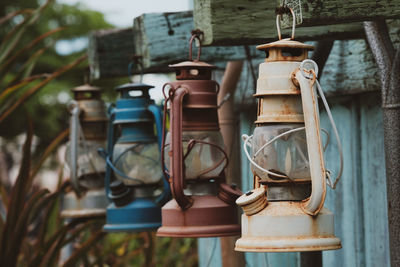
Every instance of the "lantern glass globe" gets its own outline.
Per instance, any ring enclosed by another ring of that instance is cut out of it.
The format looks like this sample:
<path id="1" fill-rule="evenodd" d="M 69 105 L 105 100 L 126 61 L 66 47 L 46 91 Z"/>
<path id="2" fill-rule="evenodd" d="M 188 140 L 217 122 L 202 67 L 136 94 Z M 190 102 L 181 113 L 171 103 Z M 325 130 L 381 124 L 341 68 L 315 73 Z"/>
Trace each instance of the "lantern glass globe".
<path id="1" fill-rule="evenodd" d="M 130 143 L 116 143 L 113 150 L 113 163 L 115 167 L 127 176 L 135 179 L 135 180 L 122 177 L 116 173 L 115 174 L 117 179 L 121 180 L 124 184 L 129 186 L 145 184 L 146 185 L 156 184 L 160 182 L 162 178 L 162 170 L 160 164 L 160 154 L 157 142 L 145 143 L 139 143 L 134 142 Z"/>
<path id="2" fill-rule="evenodd" d="M 291 180 L 310 180 L 311 178 L 309 167 L 307 147 L 305 132 L 304 130 L 293 132 L 282 136 L 275 141 L 261 149 L 266 143 L 275 137 L 287 131 L 304 126 L 304 124 L 294 124 L 280 124 L 259 126 L 255 128 L 251 146 L 251 157 L 259 166 L 271 172 L 282 175 L 286 175 Z M 251 166 L 252 170 L 261 180 L 281 180 L 286 178 L 279 177 L 269 174 L 252 164 Z"/>
<path id="3" fill-rule="evenodd" d="M 211 179 L 219 176 L 226 164 L 226 160 L 224 154 L 217 148 L 214 145 L 224 149 L 223 137 L 219 131 L 183 131 L 182 138 L 183 153 L 185 157 L 184 164 L 185 178 L 189 180 L 200 179 Z M 171 147 L 170 145 L 171 135 L 168 131 L 166 138 L 165 156 L 166 166 L 170 167 L 170 159 L 169 152 Z M 213 144 L 213 145 L 202 143 L 195 143 L 192 149 L 188 153 L 188 144 L 190 140 L 198 140 L 204 142 Z"/>
<path id="4" fill-rule="evenodd" d="M 97 152 L 98 148 L 105 148 L 105 141 L 90 140 L 86 140 L 83 142 L 78 142 L 77 157 L 77 175 L 80 185 L 86 187 L 100 187 L 104 186 L 104 181 L 105 167 L 104 160 Z M 71 144 L 72 143 L 68 142 L 66 148 L 65 157 L 68 168 L 71 169 L 72 164 L 71 161 Z"/>

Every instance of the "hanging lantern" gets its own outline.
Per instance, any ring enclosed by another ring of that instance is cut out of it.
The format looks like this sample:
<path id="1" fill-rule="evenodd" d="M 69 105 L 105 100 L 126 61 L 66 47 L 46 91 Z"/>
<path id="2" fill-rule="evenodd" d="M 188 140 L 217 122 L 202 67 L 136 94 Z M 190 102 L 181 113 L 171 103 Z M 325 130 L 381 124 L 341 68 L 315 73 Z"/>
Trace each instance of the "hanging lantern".
<path id="1" fill-rule="evenodd" d="M 160 156 L 162 121 L 162 113 L 160 108 L 151 100 L 148 92 L 153 86 L 144 84 L 128 83 L 115 88 L 120 94 L 115 107 L 110 109 L 110 120 L 108 134 L 107 153 L 101 153 L 107 160 L 106 183 L 106 192 L 112 202 L 107 209 L 105 231 L 113 232 L 120 231 L 130 231 L 134 232 L 157 229 L 161 224 L 161 207 L 170 197 L 169 183 L 163 178 L 163 173 L 160 164 Z M 155 133 L 156 127 L 158 138 Z"/>
<path id="2" fill-rule="evenodd" d="M 166 166 L 170 167 L 170 180 L 173 199 L 162 207 L 162 227 L 157 231 L 157 236 L 186 237 L 204 237 L 237 235 L 240 231 L 235 203 L 236 198 L 241 194 L 234 186 L 230 186 L 225 183 L 224 171 L 228 163 L 228 158 L 224 150 L 223 140 L 219 128 L 217 109 L 217 96 L 219 88 L 218 84 L 211 79 L 211 71 L 215 66 L 199 61 L 201 50 L 200 46 L 197 59 L 192 61 L 192 42 L 198 35 L 194 34 L 190 40 L 189 61 L 169 66 L 175 70 L 177 81 L 165 85 L 163 89 L 170 86 L 166 103 L 170 103 L 170 131 L 166 137 L 164 149 L 165 149 Z"/>
<path id="3" fill-rule="evenodd" d="M 336 128 L 322 92 L 316 79 L 318 70 L 314 61 L 307 59 L 309 49 L 313 50 L 313 46 L 294 41 L 294 24 L 291 39 L 281 39 L 278 14 L 277 23 L 279 41 L 257 46 L 257 49 L 265 51 L 266 59 L 260 66 L 255 97 L 258 98 L 258 111 L 255 130 L 252 136 L 243 135 L 244 149 L 251 163 L 251 168 L 254 175 L 254 189 L 241 196 L 236 202 L 243 209 L 242 222 L 242 237 L 237 240 L 235 250 L 253 252 L 278 252 L 328 250 L 341 248 L 341 241 L 334 234 L 334 214 L 323 207 L 326 191 L 326 179 L 329 174 L 324 165 L 316 86 L 323 100 L 340 146 Z M 251 147 L 251 154 L 246 150 Z"/>
<path id="4" fill-rule="evenodd" d="M 70 171 L 70 180 L 74 190 L 64 195 L 63 200 L 63 209 L 61 216 L 68 218 L 83 217 L 104 216 L 106 207 L 109 203 L 104 191 L 104 179 L 105 169 L 104 162 L 97 152 L 97 148 L 101 147 L 105 147 L 107 123 L 106 108 L 104 103 L 101 99 L 100 89 L 86 84 L 72 89 L 75 98 L 70 104 L 71 117 L 70 130 L 70 139 L 66 151 L 66 161 Z"/>

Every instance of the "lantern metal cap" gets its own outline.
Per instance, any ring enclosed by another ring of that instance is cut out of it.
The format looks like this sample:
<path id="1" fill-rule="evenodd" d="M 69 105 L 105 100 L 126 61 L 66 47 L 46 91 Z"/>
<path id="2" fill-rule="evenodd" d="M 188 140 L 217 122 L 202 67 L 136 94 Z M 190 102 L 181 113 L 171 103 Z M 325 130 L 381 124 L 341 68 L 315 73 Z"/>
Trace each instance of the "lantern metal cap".
<path id="1" fill-rule="evenodd" d="M 73 92 L 100 92 L 100 88 L 98 87 L 93 86 L 89 84 L 85 84 L 80 86 L 79 86 L 72 89 Z"/>
<path id="2" fill-rule="evenodd" d="M 169 67 L 174 69 L 185 68 L 205 68 L 216 69 L 217 67 L 217 66 L 201 61 L 194 60 L 192 61 L 186 61 L 175 64 L 169 65 Z"/>
<path id="3" fill-rule="evenodd" d="M 236 202 L 239 206 L 247 205 L 256 201 L 259 199 L 263 198 L 265 197 L 265 193 L 266 191 L 264 187 L 260 187 L 247 192 L 237 199 Z"/>
<path id="4" fill-rule="evenodd" d="M 154 87 L 155 86 L 142 83 L 125 83 L 127 84 L 123 84 L 115 88 L 116 91 L 131 90 L 144 90 L 154 88 Z"/>
<path id="5" fill-rule="evenodd" d="M 314 46 L 302 43 L 302 42 L 292 40 L 289 38 L 285 38 L 287 39 L 284 39 L 269 43 L 260 45 L 259 44 L 256 48 L 259 50 L 265 50 L 271 48 L 297 48 L 307 50 L 314 50 Z"/>

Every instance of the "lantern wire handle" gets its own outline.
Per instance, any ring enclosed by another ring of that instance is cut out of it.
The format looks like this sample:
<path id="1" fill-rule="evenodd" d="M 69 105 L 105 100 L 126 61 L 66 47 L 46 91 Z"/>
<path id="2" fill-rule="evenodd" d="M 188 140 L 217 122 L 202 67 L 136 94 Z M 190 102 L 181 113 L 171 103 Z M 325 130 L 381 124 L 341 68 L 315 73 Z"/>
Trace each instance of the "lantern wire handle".
<path id="1" fill-rule="evenodd" d="M 342 175 L 344 162 L 342 146 L 337 128 L 335 123 L 328 103 L 326 99 L 323 91 L 317 79 L 318 71 L 318 67 L 315 61 L 308 59 L 302 61 L 300 65 L 300 70 L 302 75 L 306 78 L 310 79 L 314 79 L 320 96 L 324 105 L 326 111 L 333 130 L 335 136 L 337 141 L 338 151 L 339 149 L 340 166 L 338 174 L 334 182 L 331 180 L 330 173 L 326 171 L 327 175 L 328 185 L 334 190 Z M 314 69 L 306 70 L 303 66 L 308 63 L 312 64 Z"/>
<path id="2" fill-rule="evenodd" d="M 279 174 L 265 169 L 256 163 L 253 159 L 254 158 L 267 146 L 271 144 L 283 136 L 291 133 L 301 131 L 305 129 L 305 127 L 297 127 L 299 128 L 292 129 L 276 136 L 263 145 L 254 155 L 252 159 L 247 149 L 247 146 L 249 146 L 249 142 L 253 137 L 253 135 L 249 136 L 245 134 L 241 136 L 244 141 L 244 151 L 248 159 L 254 166 L 272 176 L 282 178 L 287 178 L 291 180 L 293 180 L 293 179 L 286 175 Z"/>
<path id="3" fill-rule="evenodd" d="M 226 153 L 226 151 L 216 144 L 209 142 L 198 140 L 192 139 L 190 140 L 189 140 L 186 153 L 183 158 L 185 160 L 187 156 L 188 156 L 190 152 L 194 147 L 196 143 L 208 145 L 212 146 L 219 150 L 224 156 L 224 157 L 213 166 L 210 167 L 201 172 L 198 176 L 200 177 L 218 168 L 221 164 L 221 163 L 225 161 L 225 164 L 221 172 L 222 172 L 225 170 L 229 163 L 228 156 Z"/>
<path id="4" fill-rule="evenodd" d="M 264 149 L 280 138 L 291 133 L 303 130 L 305 130 L 305 127 L 297 127 L 299 128 L 292 129 L 284 132 L 276 136 L 270 140 L 257 150 L 254 154 L 253 158 L 251 158 L 251 157 L 247 150 L 247 146 L 251 147 L 251 143 L 247 143 L 253 138 L 253 135 L 249 136 L 245 134 L 241 136 L 244 141 L 244 150 L 246 155 L 248 159 L 254 166 L 263 171 L 271 175 L 276 176 L 282 178 L 287 178 L 291 180 L 292 180 L 289 176 L 276 173 L 265 169 L 258 165 L 253 159 Z M 330 140 L 329 134 L 325 129 L 321 129 L 321 131 L 325 133 L 327 135 L 327 139 L 326 143 L 323 148 L 324 152 L 325 151 L 329 143 L 329 138 Z M 301 156 L 305 162 L 309 162 L 308 161 L 302 153 L 301 149 L 296 146 Z"/>
<path id="5" fill-rule="evenodd" d="M 137 64 L 136 64 L 140 70 L 140 78 L 139 82 L 142 83 L 143 81 L 143 65 L 141 60 L 137 57 L 136 56 L 128 65 L 128 73 L 129 81 L 132 82 L 133 82 L 133 70 L 135 62 L 135 60 Z"/>
<path id="6" fill-rule="evenodd" d="M 192 35 L 189 42 L 189 60 L 192 61 L 193 61 L 192 56 L 192 50 L 193 42 L 196 38 L 198 40 L 199 44 L 197 58 L 195 61 L 200 61 L 201 51 L 201 41 L 200 37 L 203 33 L 202 31 L 198 30 L 193 30 L 192 33 Z"/>
<path id="7" fill-rule="evenodd" d="M 294 40 L 295 34 L 296 21 L 296 17 L 294 12 L 292 8 L 288 7 L 288 9 L 289 9 L 293 19 L 292 28 L 291 40 Z M 276 24 L 279 41 L 280 40 L 282 39 L 281 33 L 281 29 L 280 21 L 282 17 L 282 14 L 278 13 L 276 19 Z"/>
<path id="8" fill-rule="evenodd" d="M 162 134 L 161 155 L 161 161 L 162 169 L 164 176 L 164 177 L 167 181 L 168 182 L 170 175 L 168 170 L 165 165 L 165 158 L 164 154 L 165 148 L 167 145 L 165 144 L 166 132 L 166 128 L 167 108 L 168 103 L 170 100 L 170 98 L 173 94 L 176 89 L 177 88 L 174 88 L 172 84 L 168 83 L 166 83 L 162 88 L 162 92 L 165 99 L 163 110 L 163 117 Z M 165 91 L 165 90 L 168 85 L 170 88 L 168 92 L 168 97 L 167 95 Z"/>

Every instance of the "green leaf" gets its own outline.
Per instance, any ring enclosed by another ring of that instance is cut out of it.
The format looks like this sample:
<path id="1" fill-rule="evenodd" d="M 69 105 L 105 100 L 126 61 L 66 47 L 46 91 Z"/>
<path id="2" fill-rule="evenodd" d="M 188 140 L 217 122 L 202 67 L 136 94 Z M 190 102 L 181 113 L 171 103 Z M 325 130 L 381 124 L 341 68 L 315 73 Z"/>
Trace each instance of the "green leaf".
<path id="1" fill-rule="evenodd" d="M 88 251 L 91 249 L 94 244 L 104 237 L 105 233 L 100 230 L 99 230 L 90 237 L 87 241 L 82 244 L 80 248 L 76 249 L 68 260 L 64 263 L 63 267 L 75 267 L 81 259 L 83 257 L 87 256 Z"/>
<path id="2" fill-rule="evenodd" d="M 61 132 L 50 144 L 45 150 L 39 161 L 34 168 L 31 174 L 31 179 L 35 179 L 34 178 L 37 174 L 42 166 L 42 165 L 50 154 L 54 151 L 63 140 L 68 136 L 69 132 L 69 128 Z"/>
<path id="3" fill-rule="evenodd" d="M 51 81 L 65 72 L 71 69 L 86 59 L 88 57 L 85 55 L 65 66 L 58 69 L 37 85 L 33 87 L 28 90 L 19 98 L 5 111 L 0 114 L 0 123 L 6 118 L 18 107 L 26 101 L 35 93 Z"/>
<path id="4" fill-rule="evenodd" d="M 0 25 L 8 21 L 21 14 L 27 13 L 31 13 L 35 10 L 31 9 L 25 9 L 21 10 L 18 10 L 10 13 L 1 18 L 0 19 Z"/>
<path id="5" fill-rule="evenodd" d="M 36 245 L 38 249 L 37 250 L 33 258 L 29 260 L 29 264 L 28 267 L 36 267 L 40 265 L 42 261 L 42 260 L 49 251 L 52 246 L 57 243 L 60 238 L 60 237 L 64 238 L 66 233 L 70 230 L 74 228 L 78 225 L 84 221 L 81 219 L 74 219 L 60 228 L 59 228 L 57 232 L 51 236 L 48 240 L 40 244 Z"/>
<path id="6" fill-rule="evenodd" d="M 34 11 L 30 14 L 19 24 L 11 31 L 5 37 L 2 41 L 1 45 L 0 46 L 0 62 L 3 62 L 12 52 L 17 45 L 20 40 L 22 36 L 29 26 L 36 22 L 44 8 L 48 6 L 48 4 L 53 0 L 48 0 L 46 3 Z"/>
<path id="7" fill-rule="evenodd" d="M 10 65 L 15 62 L 15 60 L 25 52 L 31 49 L 41 41 L 51 35 L 63 30 L 63 28 L 57 28 L 52 30 L 51 30 L 41 35 L 29 43 L 27 44 L 17 51 L 14 51 L 14 52 L 5 62 L 0 64 L 0 72 L 3 71 L 8 68 L 9 70 Z"/>
<path id="8" fill-rule="evenodd" d="M 31 156 L 31 145 L 33 133 L 33 127 L 31 123 L 30 119 L 28 119 L 28 128 L 27 135 L 23 150 L 23 154 L 21 166 L 15 183 L 12 189 L 8 207 L 7 209 L 8 211 L 6 220 L 2 235 L 0 246 L 0 262 L 5 263 L 7 259 L 6 250 L 8 243 L 12 240 L 13 230 L 14 226 L 17 224 L 18 218 L 23 208 L 25 201 L 24 197 L 27 196 L 28 189 L 30 188 L 29 179 L 30 174 Z"/>
<path id="9" fill-rule="evenodd" d="M 5 247 L 6 253 L 6 261 L 5 266 L 15 266 L 17 262 L 19 252 L 20 252 L 22 244 L 28 230 L 28 224 L 31 213 L 35 206 L 42 197 L 43 197 L 50 192 L 46 189 L 41 189 L 32 195 L 26 203 L 23 209 L 19 215 L 16 223 L 13 228 L 9 229 L 12 233 L 12 238 L 8 241 L 6 249 Z"/>
<path id="10" fill-rule="evenodd" d="M 0 94 L 0 104 L 5 101 L 7 97 L 15 92 L 21 88 L 36 80 L 41 79 L 48 77 L 48 75 L 46 74 L 38 74 L 40 75 L 35 75 L 22 80 L 16 84 L 12 86 L 7 88 L 2 92 Z"/>

